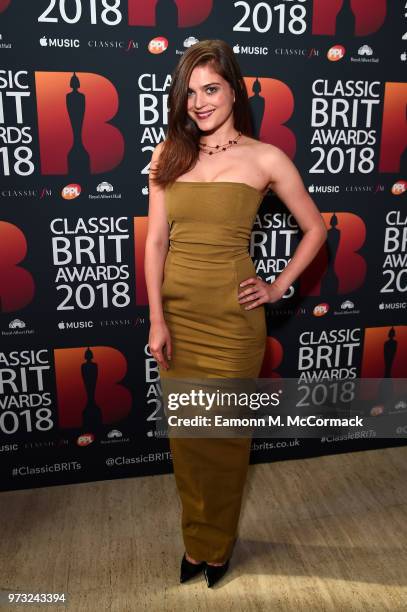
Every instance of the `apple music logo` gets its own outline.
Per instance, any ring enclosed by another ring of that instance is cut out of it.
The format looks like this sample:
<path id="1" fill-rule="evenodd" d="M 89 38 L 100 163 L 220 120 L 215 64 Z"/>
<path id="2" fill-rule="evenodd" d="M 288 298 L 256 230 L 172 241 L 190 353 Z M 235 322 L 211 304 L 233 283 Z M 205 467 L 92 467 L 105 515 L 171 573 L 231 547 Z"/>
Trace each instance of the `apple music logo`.
<path id="1" fill-rule="evenodd" d="M 80 329 L 89 328 L 93 328 L 95 322 L 91 321 L 69 321 L 71 322 L 60 321 L 57 325 L 59 330 Z"/>
<path id="2" fill-rule="evenodd" d="M 40 46 L 45 47 L 49 47 L 72 48 L 76 48 L 80 47 L 80 43 L 79 39 L 72 39 L 64 38 L 66 39 L 52 38 L 48 38 L 44 36 L 39 39 Z"/>

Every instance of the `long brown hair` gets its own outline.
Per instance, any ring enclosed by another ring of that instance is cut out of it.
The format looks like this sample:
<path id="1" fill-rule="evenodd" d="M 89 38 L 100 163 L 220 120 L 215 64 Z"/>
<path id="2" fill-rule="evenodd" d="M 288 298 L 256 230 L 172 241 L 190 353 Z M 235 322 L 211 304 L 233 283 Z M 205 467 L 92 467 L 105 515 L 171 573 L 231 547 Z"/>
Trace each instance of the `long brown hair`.
<path id="1" fill-rule="evenodd" d="M 247 89 L 233 51 L 231 47 L 224 41 L 219 39 L 207 39 L 192 45 L 180 59 L 173 73 L 168 95 L 168 105 L 169 109 L 167 134 L 156 166 L 150 170 L 152 180 L 156 184 L 164 188 L 193 167 L 199 157 L 199 143 L 201 131 L 187 113 L 187 95 L 191 73 L 196 66 L 210 64 L 216 72 L 228 82 L 235 92 L 235 100 L 233 111 L 235 129 L 248 136 L 253 135 Z"/>

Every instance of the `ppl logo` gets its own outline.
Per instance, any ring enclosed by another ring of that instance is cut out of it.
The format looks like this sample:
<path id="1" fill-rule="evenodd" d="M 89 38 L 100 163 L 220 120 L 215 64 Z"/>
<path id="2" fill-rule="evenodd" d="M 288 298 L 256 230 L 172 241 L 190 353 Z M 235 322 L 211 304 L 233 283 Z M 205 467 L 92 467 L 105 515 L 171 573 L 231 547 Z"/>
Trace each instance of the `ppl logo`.
<path id="1" fill-rule="evenodd" d="M 313 315 L 317 317 L 319 317 L 323 316 L 328 313 L 329 309 L 329 304 L 327 303 L 322 303 L 317 305 L 316 305 L 313 310 Z"/>
<path id="2" fill-rule="evenodd" d="M 387 0 L 313 0 L 312 23 L 312 34 L 317 35 L 358 36 L 358 37 L 370 35 L 378 31 L 385 22 L 387 10 Z"/>
<path id="3" fill-rule="evenodd" d="M 345 54 L 345 48 L 341 45 L 335 45 L 328 50 L 327 54 L 327 58 L 331 61 L 337 61 L 342 60 Z"/>
<path id="4" fill-rule="evenodd" d="M 81 186 L 78 184 L 70 184 L 65 186 L 62 190 L 61 194 L 62 198 L 66 199 L 67 200 L 71 200 L 76 198 L 80 195 L 81 191 Z"/>
<path id="5" fill-rule="evenodd" d="M 390 192 L 394 195 L 400 195 L 406 192 L 407 190 L 407 181 L 403 180 L 400 180 L 395 183 L 394 183 Z"/>
<path id="6" fill-rule="evenodd" d="M 153 54 L 159 54 L 167 50 L 168 46 L 168 40 L 164 37 L 156 37 L 150 41 L 148 45 L 148 51 Z"/>
<path id="7" fill-rule="evenodd" d="M 213 0 L 201 0 L 197 3 L 196 0 L 172 0 L 171 2 L 159 0 L 128 0 L 128 18 L 130 26 L 143 26 L 161 28 L 171 31 L 176 27 L 185 28 L 200 25 L 209 17 L 213 7 Z"/>
<path id="8" fill-rule="evenodd" d="M 79 436 L 78 435 L 77 441 L 77 445 L 81 447 L 87 446 L 94 442 L 95 438 L 94 434 L 90 433 L 86 433 Z"/>
<path id="9" fill-rule="evenodd" d="M 11 2 L 11 0 L 0 0 L 0 13 L 4 12 L 9 6 Z"/>
<path id="10" fill-rule="evenodd" d="M 35 76 L 35 87 L 37 106 L 41 174 L 73 175 L 78 177 L 104 173 L 118 167 L 124 156 L 124 138 L 119 128 L 114 125 L 114 120 L 119 108 L 119 97 L 115 86 L 105 77 L 99 74 L 84 72 L 70 72 L 36 71 Z M 80 134 L 80 140 L 73 137 L 75 133 Z"/>

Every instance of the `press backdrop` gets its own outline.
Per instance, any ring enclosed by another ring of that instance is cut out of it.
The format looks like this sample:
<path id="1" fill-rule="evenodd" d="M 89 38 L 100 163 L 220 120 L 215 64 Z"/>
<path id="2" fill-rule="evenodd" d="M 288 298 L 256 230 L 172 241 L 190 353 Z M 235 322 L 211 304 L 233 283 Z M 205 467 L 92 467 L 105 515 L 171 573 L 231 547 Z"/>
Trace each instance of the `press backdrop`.
<path id="1" fill-rule="evenodd" d="M 167 125 L 167 96 L 173 69 L 187 47 L 205 38 L 222 38 L 232 45 L 248 88 L 255 136 L 284 150 L 297 166 L 329 229 L 329 241 L 279 305 L 267 307 L 268 341 L 261 377 L 301 377 L 305 382 L 318 380 L 329 395 L 327 380 L 346 376 L 379 379 L 407 377 L 406 161 L 407 127 L 406 39 L 407 23 L 405 3 L 382 0 L 269 0 L 264 2 L 217 0 L 0 0 L 0 158 L 2 177 L 0 212 L 0 412 L 1 488 L 5 490 L 171 472 L 172 468 L 168 440 L 155 435 L 160 398 L 157 367 L 148 347 L 149 320 L 143 262 L 148 210 L 148 172 L 152 150 L 165 136 Z M 263 201 L 252 233 L 251 252 L 258 274 L 270 282 L 286 266 L 301 236 L 295 219 L 271 191 Z M 330 439 L 253 440 L 252 463 L 405 444 L 398 439 Z M 400 401 L 394 409 L 406 409 Z"/>

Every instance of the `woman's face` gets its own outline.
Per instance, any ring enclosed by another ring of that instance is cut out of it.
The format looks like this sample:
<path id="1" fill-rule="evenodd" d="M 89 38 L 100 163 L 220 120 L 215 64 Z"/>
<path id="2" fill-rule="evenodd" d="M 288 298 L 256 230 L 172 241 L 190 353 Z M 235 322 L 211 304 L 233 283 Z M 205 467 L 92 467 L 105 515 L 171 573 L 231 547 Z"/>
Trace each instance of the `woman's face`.
<path id="1" fill-rule="evenodd" d="M 188 114 L 202 131 L 212 130 L 223 123 L 233 111 L 233 105 L 235 98 L 234 91 L 227 81 L 220 75 L 209 65 L 203 66 L 198 66 L 194 68 L 191 74 L 188 90 L 187 107 Z"/>

